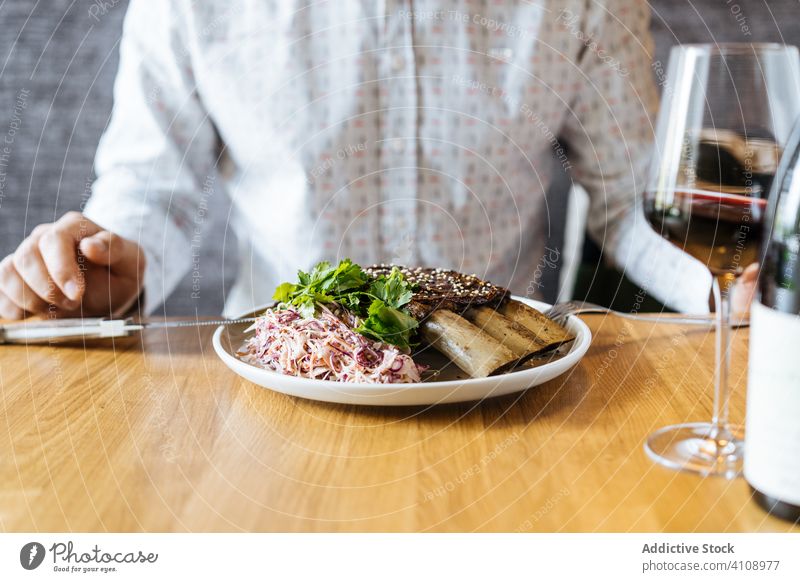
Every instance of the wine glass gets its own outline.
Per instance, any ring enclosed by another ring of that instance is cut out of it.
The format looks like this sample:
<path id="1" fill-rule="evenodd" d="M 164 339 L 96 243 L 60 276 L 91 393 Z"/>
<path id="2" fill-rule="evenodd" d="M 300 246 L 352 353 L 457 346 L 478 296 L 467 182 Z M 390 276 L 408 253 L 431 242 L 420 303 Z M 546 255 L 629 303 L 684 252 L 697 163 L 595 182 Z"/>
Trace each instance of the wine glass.
<path id="1" fill-rule="evenodd" d="M 650 435 L 644 449 L 653 460 L 667 467 L 709 475 L 737 476 L 741 471 L 743 455 L 743 436 L 741 428 L 728 423 L 729 396 L 728 375 L 729 364 L 730 290 L 736 279 L 747 266 L 757 261 L 768 193 L 783 148 L 800 109 L 800 65 L 797 48 L 778 44 L 751 44 L 734 43 L 715 45 L 682 45 L 672 48 L 657 129 L 653 161 L 644 197 L 644 209 L 650 225 L 666 239 L 706 265 L 713 276 L 712 290 L 716 314 L 716 369 L 712 422 L 694 422 L 665 427 Z"/>

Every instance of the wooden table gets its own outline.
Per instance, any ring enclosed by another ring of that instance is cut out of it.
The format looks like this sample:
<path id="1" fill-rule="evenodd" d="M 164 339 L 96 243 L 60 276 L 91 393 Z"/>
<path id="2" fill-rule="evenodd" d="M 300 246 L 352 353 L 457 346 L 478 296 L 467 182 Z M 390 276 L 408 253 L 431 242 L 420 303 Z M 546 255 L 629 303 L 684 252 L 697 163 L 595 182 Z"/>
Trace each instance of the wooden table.
<path id="1" fill-rule="evenodd" d="M 142 336 L 84 346 L 0 346 L 0 527 L 4 531 L 251 531 L 725 531 L 790 531 L 791 525 L 766 515 L 752 502 L 744 480 L 704 479 L 663 469 L 648 461 L 641 446 L 649 432 L 671 422 L 709 419 L 712 399 L 713 335 L 701 329 L 628 323 L 616 317 L 588 316 L 595 338 L 583 362 L 563 377 L 522 394 L 475 403 L 424 408 L 367 408 L 316 403 L 266 391 L 238 378 L 217 359 L 210 346 L 211 328 L 145 332 Z M 746 330 L 735 331 L 732 378 L 735 391 L 732 417 L 742 419 L 746 370 Z"/>

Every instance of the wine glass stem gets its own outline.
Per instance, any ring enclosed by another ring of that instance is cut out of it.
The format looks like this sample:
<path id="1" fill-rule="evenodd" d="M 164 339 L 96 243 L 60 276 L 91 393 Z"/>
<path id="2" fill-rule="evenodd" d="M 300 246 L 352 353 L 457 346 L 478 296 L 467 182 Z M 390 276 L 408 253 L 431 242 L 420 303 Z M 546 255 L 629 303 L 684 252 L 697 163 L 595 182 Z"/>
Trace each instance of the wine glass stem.
<path id="1" fill-rule="evenodd" d="M 716 310 L 716 348 L 715 387 L 712 422 L 715 434 L 712 436 L 718 441 L 729 441 L 731 437 L 728 427 L 729 404 L 730 396 L 728 379 L 730 356 L 730 285 L 726 285 L 724 290 L 722 289 L 718 277 L 713 277 L 713 291 Z"/>

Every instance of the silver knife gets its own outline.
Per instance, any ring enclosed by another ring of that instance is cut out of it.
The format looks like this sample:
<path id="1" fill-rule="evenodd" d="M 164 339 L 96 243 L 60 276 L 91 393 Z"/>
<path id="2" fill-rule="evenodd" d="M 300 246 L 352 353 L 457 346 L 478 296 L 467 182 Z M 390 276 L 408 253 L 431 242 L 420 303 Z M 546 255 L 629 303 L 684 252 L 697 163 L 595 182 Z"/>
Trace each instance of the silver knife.
<path id="1" fill-rule="evenodd" d="M 131 318 L 124 319 L 102 318 L 83 318 L 24 321 L 0 325 L 0 344 L 19 343 L 43 343 L 62 340 L 125 337 L 136 331 L 157 328 L 175 328 L 205 326 L 216 326 L 256 322 L 256 316 L 238 319 L 163 321 L 136 322 Z"/>

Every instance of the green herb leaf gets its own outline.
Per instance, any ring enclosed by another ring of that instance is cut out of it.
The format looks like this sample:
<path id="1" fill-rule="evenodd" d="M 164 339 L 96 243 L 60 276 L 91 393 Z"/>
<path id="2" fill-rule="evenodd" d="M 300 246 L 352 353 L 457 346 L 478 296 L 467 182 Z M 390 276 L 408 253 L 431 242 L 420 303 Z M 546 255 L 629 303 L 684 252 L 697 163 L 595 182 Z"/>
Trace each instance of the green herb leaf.
<path id="1" fill-rule="evenodd" d="M 315 316 L 316 306 L 313 296 L 305 295 L 297 298 L 293 303 L 299 313 L 305 318 L 310 318 Z"/>
<path id="2" fill-rule="evenodd" d="M 341 295 L 340 302 L 344 307 L 357 315 L 364 315 L 361 297 L 363 294 L 356 292 Z"/>
<path id="3" fill-rule="evenodd" d="M 366 284 L 368 280 L 368 276 L 359 265 L 355 264 L 349 259 L 343 259 L 333 273 L 332 278 L 332 284 L 330 288 L 334 289 L 337 295 L 352 290 L 360 288 Z"/>
<path id="4" fill-rule="evenodd" d="M 367 317 L 355 331 L 370 338 L 403 348 L 410 348 L 410 339 L 413 332 L 418 326 L 418 322 L 414 318 L 402 311 L 388 306 L 382 300 L 375 300 L 370 305 Z"/>
<path id="5" fill-rule="evenodd" d="M 291 283 L 285 282 L 278 286 L 275 291 L 273 295 L 273 299 L 281 303 L 288 303 L 291 299 L 293 294 L 296 290 L 297 286 Z"/>
<path id="6" fill-rule="evenodd" d="M 389 276 L 380 276 L 373 281 L 370 287 L 370 293 L 391 307 L 398 309 L 407 304 L 412 299 L 413 295 L 412 287 L 404 278 L 401 272 L 395 266 L 392 270 Z"/>

